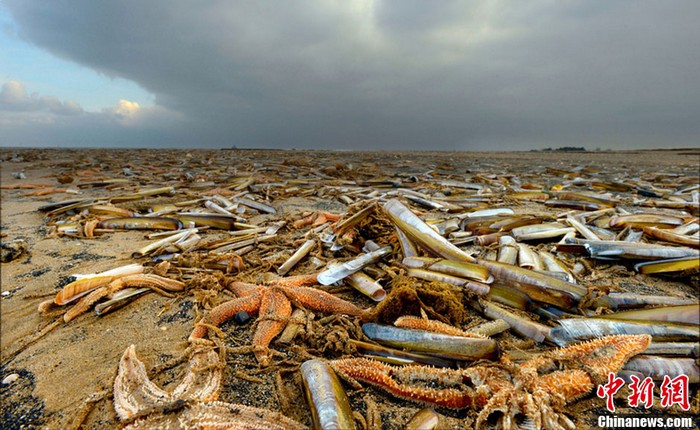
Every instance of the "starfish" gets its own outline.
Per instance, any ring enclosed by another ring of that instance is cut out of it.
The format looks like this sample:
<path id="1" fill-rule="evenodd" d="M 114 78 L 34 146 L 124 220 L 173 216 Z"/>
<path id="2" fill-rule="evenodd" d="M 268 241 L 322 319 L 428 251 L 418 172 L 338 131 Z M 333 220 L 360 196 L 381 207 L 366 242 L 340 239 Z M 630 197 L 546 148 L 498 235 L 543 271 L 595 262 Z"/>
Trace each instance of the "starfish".
<path id="1" fill-rule="evenodd" d="M 40 314 L 55 306 L 64 306 L 77 300 L 76 304 L 63 315 L 64 322 L 68 322 L 87 311 L 93 304 L 105 297 L 114 295 L 128 288 L 145 287 L 167 297 L 173 297 L 172 292 L 178 292 L 184 290 L 185 283 L 153 274 L 132 273 L 124 276 L 116 276 L 112 275 L 102 276 L 98 275 L 79 279 L 65 286 L 54 298 L 40 304 L 39 308 Z M 137 266 L 132 265 L 124 267 Z"/>
<path id="2" fill-rule="evenodd" d="M 480 365 L 462 369 L 444 369 L 414 365 L 399 367 L 364 358 L 350 358 L 331 361 L 330 366 L 342 377 L 357 385 L 357 380 L 377 386 L 395 396 L 416 402 L 456 409 L 472 408 L 481 410 L 477 418 L 477 427 L 482 427 L 490 420 L 495 420 L 499 428 L 514 429 L 521 425 L 555 430 L 575 428 L 574 424 L 561 412 L 566 404 L 574 401 L 590 393 L 596 384 L 605 380 L 610 372 L 617 372 L 630 357 L 645 350 L 651 341 L 650 335 L 619 335 L 605 337 L 569 347 L 546 352 L 519 365 L 507 362 L 491 365 Z"/>
<path id="3" fill-rule="evenodd" d="M 317 284 L 316 275 L 302 275 L 293 277 L 279 278 L 264 285 L 258 285 L 235 281 L 229 282 L 227 288 L 239 297 L 214 307 L 194 329 L 188 340 L 193 342 L 206 336 L 208 330 L 207 326 L 217 326 L 232 318 L 240 311 L 244 311 L 252 315 L 259 314 L 258 325 L 253 338 L 254 354 L 259 363 L 264 366 L 270 363 L 270 354 L 268 346 L 272 340 L 276 336 L 284 329 L 292 312 L 292 304 L 325 313 L 338 314 L 346 314 L 352 316 L 360 316 L 364 311 L 355 305 L 323 291 L 308 286 Z"/>
<path id="4" fill-rule="evenodd" d="M 303 430 L 305 426 L 277 412 L 243 405 L 216 401 L 219 392 L 222 368 L 219 364 L 219 356 L 212 347 L 200 342 L 195 348 L 190 358 L 185 377 L 172 393 L 167 393 L 151 381 L 147 376 L 144 364 L 136 356 L 134 344 L 127 348 L 120 361 L 118 373 L 114 383 L 114 406 L 119 419 L 124 422 L 133 421 L 124 430 L 153 429 L 246 429 Z"/>

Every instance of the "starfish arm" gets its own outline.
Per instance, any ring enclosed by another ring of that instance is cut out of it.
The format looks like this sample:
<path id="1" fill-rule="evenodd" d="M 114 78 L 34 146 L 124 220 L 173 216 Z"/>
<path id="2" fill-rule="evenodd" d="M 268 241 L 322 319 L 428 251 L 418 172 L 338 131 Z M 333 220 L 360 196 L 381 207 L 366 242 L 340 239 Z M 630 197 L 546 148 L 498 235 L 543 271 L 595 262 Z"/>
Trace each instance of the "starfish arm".
<path id="1" fill-rule="evenodd" d="M 448 324 L 435 320 L 430 320 L 413 316 L 402 316 L 397 319 L 394 324 L 396 327 L 414 329 L 449 335 L 484 339 L 488 337 L 478 334 L 470 333 Z"/>
<path id="2" fill-rule="evenodd" d="M 463 386 L 458 389 L 453 387 L 433 388 L 431 383 L 421 386 L 410 385 L 402 380 L 418 379 L 430 382 L 439 382 L 443 380 L 449 385 L 454 385 L 454 378 L 459 376 L 457 371 L 446 369 L 437 369 L 429 367 L 415 366 L 403 368 L 386 364 L 373 360 L 358 358 L 331 360 L 330 365 L 340 376 L 346 379 L 355 379 L 378 387 L 397 397 L 425 404 L 433 405 L 456 409 L 485 405 L 488 398 L 484 396 L 479 396 L 471 387 Z M 416 374 L 416 368 L 420 369 L 420 375 Z"/>
<path id="3" fill-rule="evenodd" d="M 251 295 L 257 292 L 261 292 L 261 290 L 265 288 L 254 284 L 236 281 L 231 281 L 226 287 L 237 296 L 240 297 Z"/>
<path id="4" fill-rule="evenodd" d="M 312 274 L 308 275 L 303 275 L 291 276 L 277 279 L 271 283 L 272 285 L 282 287 L 299 287 L 317 285 L 318 283 L 317 278 L 317 274 Z"/>
<path id="5" fill-rule="evenodd" d="M 255 348 L 255 354 L 256 358 L 261 364 L 265 365 L 269 358 L 268 346 L 274 337 L 275 337 L 284 329 L 291 314 L 292 308 L 291 304 L 285 295 L 276 289 L 269 289 L 264 292 L 262 296 L 258 321 L 258 325 L 253 338 L 253 344 Z"/>
<path id="6" fill-rule="evenodd" d="M 333 314 L 344 314 L 352 316 L 358 316 L 364 312 L 360 308 L 353 304 L 344 300 L 338 298 L 326 292 L 312 288 L 306 287 L 287 287 L 282 290 L 294 302 L 309 309 L 316 310 L 324 313 Z"/>
<path id="7" fill-rule="evenodd" d="M 63 318 L 64 322 L 68 322 L 85 312 L 95 303 L 102 298 L 108 295 L 109 291 L 107 287 L 100 287 L 79 300 L 75 305 L 64 314 Z"/>
<path id="8" fill-rule="evenodd" d="M 172 394 L 173 398 L 192 401 L 204 402 L 213 401 L 218 398 L 222 374 L 222 367 L 219 354 L 212 348 L 207 346 L 198 345 L 190 357 L 186 373 L 180 384 L 175 389 Z"/>
<path id="9" fill-rule="evenodd" d="M 241 405 L 221 402 L 195 404 L 182 415 L 181 423 L 186 428 L 236 429 L 249 430 L 263 428 L 273 430 L 305 430 L 306 426 L 279 413 L 264 409 Z"/>
<path id="10" fill-rule="evenodd" d="M 606 336 L 586 342 L 568 347 L 555 350 L 546 354 L 550 359 L 561 362 L 571 362 L 572 367 L 582 367 L 588 371 L 594 381 L 604 380 L 609 373 L 618 371 L 631 356 L 641 353 L 651 344 L 651 335 L 624 335 Z"/>
<path id="11" fill-rule="evenodd" d="M 168 278 L 163 277 L 153 274 L 134 274 L 117 279 L 109 284 L 110 294 L 122 289 L 132 287 L 148 287 L 160 293 L 164 291 L 171 291 L 175 292 L 184 290 L 185 285 L 183 282 Z"/>
<path id="12" fill-rule="evenodd" d="M 138 358 L 135 351 L 135 346 L 131 345 L 124 353 L 119 364 L 119 370 L 114 382 L 114 406 L 118 416 L 122 420 L 128 420 L 159 407 L 165 407 L 173 401 L 172 396 L 153 383 L 148 377 L 144 365 Z"/>
<path id="13" fill-rule="evenodd" d="M 579 369 L 567 370 L 557 371 L 544 375 L 540 375 L 535 385 L 543 388 L 549 393 L 563 396 L 567 403 L 577 399 L 587 394 L 593 390 L 594 386 L 593 382 L 587 372 Z"/>
<path id="14" fill-rule="evenodd" d="M 224 322 L 234 317 L 237 312 L 241 311 L 245 311 L 250 314 L 256 314 L 260 308 L 261 302 L 262 292 L 253 294 L 228 301 L 212 309 L 202 320 L 203 323 L 218 326 Z M 189 341 L 202 338 L 207 335 L 208 330 L 205 325 L 197 325 L 189 337 Z"/>

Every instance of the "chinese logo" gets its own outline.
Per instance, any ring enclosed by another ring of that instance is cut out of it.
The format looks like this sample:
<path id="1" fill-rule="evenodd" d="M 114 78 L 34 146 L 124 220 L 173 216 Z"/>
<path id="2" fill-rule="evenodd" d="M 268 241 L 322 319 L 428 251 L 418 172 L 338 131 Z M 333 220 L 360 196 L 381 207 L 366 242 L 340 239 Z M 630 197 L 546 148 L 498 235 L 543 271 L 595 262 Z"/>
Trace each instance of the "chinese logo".
<path id="1" fill-rule="evenodd" d="M 661 407 L 670 407 L 676 403 L 685 411 L 690 410 L 689 399 L 689 379 L 687 375 L 681 375 L 671 378 L 666 374 L 660 386 Z M 654 390 L 655 384 L 653 380 L 649 377 L 644 378 L 643 380 L 633 374 L 630 378 L 632 381 L 629 385 L 631 393 L 627 398 L 629 406 L 633 407 L 642 406 L 648 409 L 652 407 L 654 399 Z M 614 373 L 609 373 L 608 382 L 598 386 L 596 393 L 598 397 L 606 399 L 606 408 L 611 412 L 615 412 L 615 406 L 613 402 L 613 396 L 626 384 L 622 378 L 616 377 Z"/>

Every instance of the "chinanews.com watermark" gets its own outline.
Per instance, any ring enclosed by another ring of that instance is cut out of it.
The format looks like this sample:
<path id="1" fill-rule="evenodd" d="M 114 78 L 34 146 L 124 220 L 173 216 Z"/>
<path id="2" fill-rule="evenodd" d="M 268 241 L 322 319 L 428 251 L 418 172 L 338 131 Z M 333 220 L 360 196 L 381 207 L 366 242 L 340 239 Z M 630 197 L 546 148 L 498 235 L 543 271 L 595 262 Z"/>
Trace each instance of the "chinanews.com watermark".
<path id="1" fill-rule="evenodd" d="M 612 416 L 605 415 L 600 415 L 597 420 L 597 425 L 599 428 L 614 429 L 644 429 L 648 428 L 653 429 L 689 429 L 696 428 L 692 417 L 669 417 L 642 415 Z"/>
<path id="2" fill-rule="evenodd" d="M 598 416 L 597 424 L 598 428 L 617 429 L 640 429 L 645 428 L 676 429 L 697 428 L 692 417 L 663 416 L 653 415 L 605 415 Z M 673 378 L 666 374 L 659 387 L 659 400 L 661 408 L 669 408 L 677 404 L 683 411 L 689 411 L 690 407 L 689 400 L 689 379 L 687 375 L 679 375 Z M 649 409 L 654 405 L 655 382 L 649 377 L 642 379 L 632 374 L 627 400 L 627 404 L 631 407 Z M 608 382 L 598 386 L 596 393 L 599 398 L 606 399 L 606 409 L 612 413 L 616 412 L 613 396 L 625 385 L 625 381 L 610 372 Z"/>

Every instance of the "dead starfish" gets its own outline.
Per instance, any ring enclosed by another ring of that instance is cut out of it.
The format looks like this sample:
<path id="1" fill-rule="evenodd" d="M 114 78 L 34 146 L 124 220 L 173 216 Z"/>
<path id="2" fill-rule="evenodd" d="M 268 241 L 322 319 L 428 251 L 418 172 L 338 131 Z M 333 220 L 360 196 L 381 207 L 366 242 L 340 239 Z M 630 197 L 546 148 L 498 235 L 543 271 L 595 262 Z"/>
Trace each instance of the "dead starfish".
<path id="1" fill-rule="evenodd" d="M 63 319 L 68 322 L 85 312 L 94 304 L 102 298 L 113 295 L 128 288 L 145 287 L 167 297 L 173 297 L 172 292 L 178 292 L 184 290 L 185 283 L 153 274 L 134 273 L 123 276 L 103 276 L 97 275 L 80 279 L 65 286 L 54 298 L 40 304 L 39 308 L 40 314 L 55 306 L 62 306 L 72 303 L 77 300 L 76 304 L 64 314 Z M 124 268 L 134 266 L 143 269 L 140 265 L 131 265 Z"/>
<path id="2" fill-rule="evenodd" d="M 208 333 L 207 325 L 217 326 L 232 318 L 240 311 L 244 311 L 252 315 L 259 314 L 258 325 L 253 338 L 254 354 L 261 365 L 268 365 L 270 358 L 268 344 L 284 329 L 292 312 L 292 304 L 325 313 L 359 316 L 364 311 L 351 303 L 320 290 L 307 286 L 317 284 L 316 275 L 300 275 L 302 276 L 280 278 L 270 282 L 266 285 L 258 285 L 235 281 L 228 283 L 227 288 L 239 297 L 224 303 L 212 309 L 195 328 L 188 339 L 192 342 L 204 337 Z"/>
<path id="3" fill-rule="evenodd" d="M 167 393 L 151 381 L 146 373 L 144 364 L 137 358 L 133 344 L 126 350 L 120 361 L 118 373 L 114 383 L 114 408 L 121 421 L 134 421 L 124 430 L 153 429 L 251 429 L 299 430 L 307 428 L 303 425 L 279 413 L 264 409 L 216 401 L 219 392 L 222 368 L 219 364 L 219 355 L 211 346 L 207 347 L 201 342 L 195 349 L 191 356 L 185 377 L 172 393 Z"/>
<path id="4" fill-rule="evenodd" d="M 610 372 L 617 372 L 630 357 L 645 350 L 651 341 L 650 335 L 620 335 L 609 336 L 572 346 L 547 352 L 518 365 L 507 363 L 492 366 L 482 365 L 456 370 L 413 365 L 401 367 L 388 365 L 371 359 L 357 358 L 334 360 L 329 363 L 340 376 L 356 384 L 358 380 L 377 386 L 398 397 L 422 403 L 456 409 L 471 408 L 480 409 L 476 425 L 481 428 L 489 421 L 495 420 L 498 428 L 513 429 L 520 426 L 558 430 L 575 428 L 574 424 L 562 412 L 565 405 L 591 392 L 595 384 L 604 381 Z"/>

